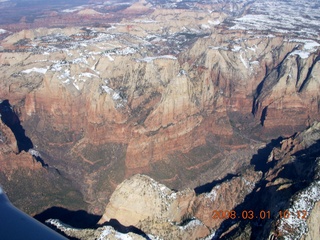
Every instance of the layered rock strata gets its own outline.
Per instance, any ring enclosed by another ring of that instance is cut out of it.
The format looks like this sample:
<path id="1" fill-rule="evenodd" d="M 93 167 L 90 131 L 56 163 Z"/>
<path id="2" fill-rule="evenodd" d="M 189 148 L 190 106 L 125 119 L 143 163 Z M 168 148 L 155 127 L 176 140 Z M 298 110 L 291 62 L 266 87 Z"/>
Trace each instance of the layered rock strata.
<path id="1" fill-rule="evenodd" d="M 232 19 L 246 14 L 249 7 L 244 2 L 212 5 L 222 10 L 229 5 L 234 11 L 217 12 L 214 7 L 199 3 L 187 9 L 151 8 L 150 4 L 140 2 L 127 9 L 127 13 L 150 8 L 150 14 L 143 16 L 136 15 L 135 20 L 128 18 L 108 26 L 27 29 L 19 32 L 6 32 L 5 38 L 1 40 L 0 64 L 0 98 L 9 100 L 28 135 L 41 153 L 46 162 L 72 181 L 73 185 L 83 193 L 85 201 L 90 205 L 89 211 L 102 214 L 106 199 L 123 180 L 137 173 L 145 173 L 173 188 L 182 189 L 192 182 L 202 181 L 199 173 L 210 175 L 212 179 L 222 178 L 228 173 L 236 173 L 241 166 L 249 164 L 250 154 L 271 139 L 281 136 L 290 136 L 295 132 L 303 129 L 319 117 L 319 43 L 317 38 L 278 31 L 272 33 L 261 30 L 249 31 L 229 25 Z"/>
<path id="2" fill-rule="evenodd" d="M 244 166 L 238 175 L 232 175 L 192 190 L 174 191 L 145 175 L 138 174 L 122 182 L 116 189 L 112 195 L 99 222 L 100 226 L 96 230 L 90 229 L 75 229 L 65 226 L 57 220 L 48 221 L 70 236 L 86 239 L 99 236 L 103 239 L 118 237 L 125 232 L 130 234 L 131 239 L 201 239 L 270 239 L 274 238 L 293 239 L 315 239 L 319 237 L 317 216 L 319 212 L 320 193 L 319 176 L 319 156 L 320 122 L 315 122 L 310 128 L 291 137 L 277 140 L 270 146 L 260 149 L 257 155 L 253 158 L 250 166 Z M 140 230 L 138 235 L 133 234 Z M 115 226 L 114 230 L 111 226 Z"/>

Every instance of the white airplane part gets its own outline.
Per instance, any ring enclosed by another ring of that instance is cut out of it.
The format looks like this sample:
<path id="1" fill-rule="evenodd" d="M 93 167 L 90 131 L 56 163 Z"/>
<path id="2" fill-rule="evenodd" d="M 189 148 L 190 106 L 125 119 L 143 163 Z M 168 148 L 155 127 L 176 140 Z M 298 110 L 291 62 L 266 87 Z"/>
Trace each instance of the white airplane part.
<path id="1" fill-rule="evenodd" d="M 66 238 L 56 232 L 15 207 L 11 203 L 4 192 L 0 186 L 0 239 L 3 240 L 66 240 Z"/>

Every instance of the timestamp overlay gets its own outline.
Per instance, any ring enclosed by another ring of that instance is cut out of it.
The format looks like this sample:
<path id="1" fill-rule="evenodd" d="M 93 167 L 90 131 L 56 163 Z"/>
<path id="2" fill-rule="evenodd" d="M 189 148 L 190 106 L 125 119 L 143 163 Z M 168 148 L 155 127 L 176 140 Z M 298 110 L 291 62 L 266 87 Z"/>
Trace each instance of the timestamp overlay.
<path id="1" fill-rule="evenodd" d="M 246 210 L 239 211 L 231 210 L 213 210 L 212 215 L 212 219 L 229 219 L 236 220 L 234 219 L 245 220 L 266 220 L 271 219 L 272 216 L 277 216 L 281 219 L 288 219 L 289 217 L 293 217 L 299 219 L 307 219 L 307 211 L 302 209 L 300 210 L 291 211 L 287 210 L 282 210 L 278 211 L 278 215 L 274 215 L 270 210 L 258 210 L 260 211 Z"/>

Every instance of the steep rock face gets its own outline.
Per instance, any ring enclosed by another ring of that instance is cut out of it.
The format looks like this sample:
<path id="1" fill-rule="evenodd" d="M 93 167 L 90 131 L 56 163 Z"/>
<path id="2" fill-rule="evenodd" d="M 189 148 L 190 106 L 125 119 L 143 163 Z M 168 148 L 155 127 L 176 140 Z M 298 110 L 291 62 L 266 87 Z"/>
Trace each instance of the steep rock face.
<path id="1" fill-rule="evenodd" d="M 247 169 L 241 176 L 232 178 L 231 180 L 224 182 L 214 187 L 209 193 L 201 194 L 197 199 L 195 206 L 195 216 L 211 229 L 217 229 L 220 225 L 225 219 L 219 212 L 223 212 L 227 211 L 230 212 L 235 209 L 235 207 L 242 203 L 247 195 L 253 191 L 255 185 L 262 176 L 262 172 L 254 172 L 253 169 Z"/>
<path id="2" fill-rule="evenodd" d="M 320 202 L 320 162 L 319 153 L 320 123 L 314 123 L 309 129 L 301 133 L 297 134 L 293 140 L 289 138 L 289 144 L 285 144 L 283 159 L 289 158 L 286 156 L 295 156 L 294 170 L 291 174 L 292 178 L 296 178 L 298 180 L 307 182 L 306 187 L 298 191 L 291 197 L 289 206 L 288 208 L 289 216 L 280 218 L 276 225 L 275 231 L 278 236 L 284 236 L 285 239 L 307 239 L 313 236 L 318 239 L 319 235 L 319 229 L 314 218 L 314 215 L 319 214 L 319 210 L 318 206 Z M 291 144 L 291 148 L 286 147 Z M 287 164 L 291 162 L 293 160 L 289 160 Z"/>
<path id="3" fill-rule="evenodd" d="M 233 43 L 221 41 L 222 36 L 216 35 L 211 40 L 199 40 L 199 45 L 195 44 L 193 49 L 184 55 L 181 61 L 193 61 L 191 65 L 191 73 L 195 80 L 200 78 L 207 81 L 197 86 L 206 86 L 215 93 L 208 96 L 220 95 L 215 97 L 225 99 L 228 101 L 221 106 L 227 106 L 227 113 L 237 112 L 244 115 L 251 112 L 264 128 L 257 134 L 261 136 L 276 136 L 275 132 L 280 131 L 286 135 L 298 130 L 302 130 L 311 119 L 317 119 L 318 108 L 317 95 L 314 91 L 316 87 L 315 79 L 320 79 L 317 72 L 318 58 L 318 43 L 314 41 L 303 40 L 289 41 L 282 37 L 267 38 L 262 41 L 258 38 L 240 35 Z M 199 102 L 211 91 L 197 91 L 206 95 L 198 95 Z M 293 111 L 298 118 L 292 118 Z M 214 107 L 219 107 L 217 103 L 213 103 Z M 313 109 L 304 112 L 304 108 Z M 304 86 L 302 91 L 301 85 L 304 81 Z M 207 96 L 204 100 L 211 100 Z M 238 122 L 239 119 L 231 119 Z M 242 123 L 244 126 L 249 123 Z M 203 102 L 208 106 L 208 102 Z M 308 92 L 308 96 L 304 94 Z"/>
<path id="4" fill-rule="evenodd" d="M 140 221 L 145 221 L 148 217 L 151 221 L 157 219 L 167 219 L 172 222 L 181 222 L 187 215 L 191 213 L 191 207 L 195 198 L 195 194 L 192 190 L 176 193 L 165 186 L 156 182 L 156 181 L 145 175 L 136 175 L 125 181 L 119 185 L 113 194 L 107 207 L 105 213 L 100 222 L 108 221 L 113 218 L 118 219 L 123 224 L 128 226 L 131 225 L 137 225 Z M 131 204 L 126 205 L 129 201 Z"/>
<path id="5" fill-rule="evenodd" d="M 257 164 L 256 168 L 261 170 L 263 174 L 262 178 L 256 183 L 256 186 L 251 193 L 246 196 L 245 201 L 236 207 L 237 214 L 240 214 L 251 209 L 255 217 L 251 219 L 247 218 L 235 221 L 227 220 L 218 229 L 216 237 L 222 239 L 246 239 L 250 238 L 259 239 L 267 239 L 275 237 L 285 239 L 305 239 L 315 235 L 315 238 L 319 237 L 318 226 L 314 217 L 318 212 L 318 206 L 320 198 L 319 171 L 319 136 L 320 125 L 317 121 L 310 128 L 291 137 L 283 140 L 271 151 L 269 157 Z M 268 211 L 270 216 L 266 217 L 260 213 Z"/>
<path id="6" fill-rule="evenodd" d="M 58 205 L 73 208 L 85 208 L 86 206 L 82 199 L 81 192 L 75 191 L 69 180 L 57 172 L 57 169 L 49 165 L 41 159 L 41 154 L 33 148 L 25 149 L 26 146 L 32 146 L 31 140 L 24 135 L 24 131 L 21 126 L 19 120 L 12 109 L 6 105 L 4 108 L 4 102 L 1 103 L 0 136 L 0 182 L 5 188 L 12 203 L 18 206 L 22 210 L 30 214 L 34 214 L 48 207 L 48 201 L 53 202 Z M 72 198 L 75 202 L 67 202 Z M 13 119 L 16 121 L 11 121 Z"/>
<path id="7" fill-rule="evenodd" d="M 259 86 L 256 95 L 254 104 L 258 107 L 254 111 L 260 118 L 263 125 L 268 129 L 275 129 L 278 127 L 287 125 L 295 128 L 300 125 L 311 124 L 310 119 L 315 119 L 319 111 L 319 107 L 318 96 L 315 90 L 319 87 L 317 82 L 318 76 L 319 60 L 318 53 L 312 54 L 308 57 L 303 55 L 299 55 L 300 52 L 306 49 L 295 50 L 290 53 L 278 67 L 270 72 Z M 295 118 L 291 117 L 292 112 L 295 112 Z M 291 111 L 285 110 L 283 106 L 285 106 Z M 304 110 L 308 105 L 308 111 Z"/>
<path id="8" fill-rule="evenodd" d="M 17 154 L 19 151 L 17 142 L 15 137 L 11 130 L 1 121 L 0 122 L 0 128 L 1 136 L 0 134 L 1 140 L 0 139 L 1 145 L 1 153 L 3 154 L 8 152 L 12 152 Z"/>
<path id="9" fill-rule="evenodd" d="M 320 194 L 319 172 L 320 174 L 319 155 L 320 123 L 316 121 L 310 128 L 289 138 L 274 140 L 271 145 L 260 149 L 252 159 L 251 166 L 243 166 L 237 175 L 230 175 L 198 187 L 194 190 L 173 191 L 145 175 L 135 175 L 121 183 L 112 195 L 98 224 L 103 224 L 105 229 L 114 222 L 119 222 L 121 227 L 138 228 L 151 239 L 268 239 L 272 238 L 295 239 L 317 239 L 319 235 L 318 221 Z M 90 237 L 100 235 L 103 229 L 99 228 L 95 230 L 80 230 L 63 227 L 59 222 L 50 221 L 55 225 L 70 236 Z M 269 156 L 265 154 L 269 151 Z"/>
<path id="10" fill-rule="evenodd" d="M 16 138 L 14 134 L 10 128 L 0 119 L 0 159 L 1 171 L 8 179 L 12 179 L 12 174 L 17 170 L 22 168 L 28 170 L 30 175 L 32 171 L 36 170 L 40 170 L 42 167 L 40 162 L 37 162 L 33 155 L 30 152 L 20 151 L 18 147 L 18 143 Z"/>
<path id="11" fill-rule="evenodd" d="M 28 133 L 33 140 L 48 156 L 48 160 L 57 165 L 61 171 L 68 173 L 75 183 L 81 187 L 87 201 L 101 210 L 104 203 L 95 202 L 94 193 L 101 189 L 98 185 L 105 185 L 115 186 L 125 178 L 140 172 L 150 173 L 154 178 L 158 174 L 155 167 L 159 165 L 165 167 L 167 163 L 175 163 L 177 153 L 189 156 L 196 165 L 201 164 L 190 152 L 199 147 L 208 146 L 208 142 L 218 141 L 220 146 L 227 149 L 246 147 L 244 139 L 273 137 L 279 134 L 291 134 L 307 125 L 312 120 L 318 118 L 318 93 L 313 90 L 317 85 L 318 77 L 316 51 L 312 48 L 307 58 L 303 58 L 296 52 L 298 42 L 286 42 L 283 37 L 271 37 L 255 38 L 239 32 L 239 39 L 231 42 L 224 39 L 232 39 L 233 33 L 215 33 L 208 38 L 196 40 L 191 49 L 177 57 L 169 56 L 143 58 L 140 53 L 132 52 L 130 56 L 123 53 L 110 54 L 115 50 L 106 48 L 111 53 L 82 56 L 87 47 L 65 52 L 52 52 L 49 56 L 33 53 L 1 53 L 3 77 L 6 81 L 1 81 L 1 94 L 15 105 Z M 95 173 L 101 165 L 107 166 L 112 171 L 120 173 L 107 178 Z M 175 187 L 181 187 L 181 183 L 173 173 L 162 178 Z M 120 44 L 108 36 L 111 44 Z M 113 187 L 101 194 L 111 194 Z M 110 157 L 106 149 L 112 149 L 113 153 Z M 66 30 L 65 34 L 72 34 L 76 31 Z M 200 161 L 210 163 L 210 157 Z M 79 165 L 87 165 L 87 171 Z M 98 51 L 93 45 L 91 51 Z M 63 159 L 68 159 L 68 167 Z M 295 68 L 299 75 L 294 74 Z M 78 178 L 85 174 L 85 178 Z M 81 33 L 85 30 L 77 30 Z"/>
<path id="12" fill-rule="evenodd" d="M 30 29 L 11 34 L 3 40 L 0 56 L 0 99 L 9 99 L 20 118 L 27 134 L 42 153 L 46 161 L 68 177 L 82 192 L 92 212 L 102 213 L 107 198 L 122 180 L 136 173 L 146 173 L 173 188 L 183 188 L 191 181 L 197 181 L 204 172 L 213 177 L 222 177 L 227 174 L 229 164 L 235 172 L 245 161 L 247 165 L 250 158 L 237 159 L 235 151 L 241 151 L 240 156 L 246 156 L 263 143 L 259 142 L 282 136 L 288 136 L 310 124 L 314 120 L 319 118 L 318 96 L 319 68 L 319 45 L 317 40 L 305 39 L 301 36 L 294 39 L 280 32 L 271 34 L 261 31 L 252 32 L 230 27 L 229 18 L 246 14 L 248 6 L 242 2 L 224 4 L 216 3 L 211 6 L 199 3 L 190 9 L 152 9 L 151 15 L 125 19 L 111 27 L 75 27 Z M 150 5 L 140 1 L 129 8 L 127 12 L 147 11 Z M 216 12 L 215 6 L 224 11 L 220 13 Z"/>
<path id="13" fill-rule="evenodd" d="M 191 190 L 186 190 L 179 192 L 174 192 L 165 186 L 158 183 L 149 177 L 144 175 L 134 175 L 133 177 L 125 181 L 119 185 L 111 197 L 104 214 L 99 222 L 101 224 L 112 219 L 116 219 L 122 224 L 126 226 L 135 226 L 147 233 L 166 238 L 170 236 L 174 236 L 178 239 L 194 239 L 208 235 L 209 231 L 200 221 L 194 220 L 184 226 L 179 226 L 183 221 L 190 218 L 193 214 L 193 207 L 195 199 L 195 192 Z"/>
<path id="14" fill-rule="evenodd" d="M 320 201 L 318 201 L 314 206 L 310 213 L 309 213 L 310 215 L 307 221 L 308 231 L 301 239 L 304 240 L 318 239 L 320 237 L 319 228 L 319 224 L 320 226 L 318 215 L 319 217 L 320 209 Z"/>

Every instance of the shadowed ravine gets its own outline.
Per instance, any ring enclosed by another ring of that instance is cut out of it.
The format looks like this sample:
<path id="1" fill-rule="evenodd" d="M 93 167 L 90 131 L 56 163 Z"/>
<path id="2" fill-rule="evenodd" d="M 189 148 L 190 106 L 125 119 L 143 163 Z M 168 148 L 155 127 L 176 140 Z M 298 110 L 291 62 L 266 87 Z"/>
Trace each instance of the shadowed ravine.
<path id="1" fill-rule="evenodd" d="M 226 219 L 221 225 L 213 239 L 232 239 L 240 234 L 245 235 L 249 228 L 251 231 L 251 237 L 249 233 L 246 239 L 267 239 L 266 234 L 269 234 L 273 224 L 273 220 L 279 218 L 279 211 L 284 211 L 290 207 L 290 199 L 298 192 L 304 189 L 310 185 L 314 179 L 316 168 L 316 160 L 320 153 L 320 141 L 318 141 L 306 149 L 298 151 L 293 155 L 296 159 L 292 162 L 284 165 L 282 169 L 278 174 L 278 178 L 286 179 L 292 183 L 289 187 L 279 190 L 281 185 L 277 184 L 270 186 L 269 187 L 267 179 L 263 178 L 257 183 L 254 190 L 249 194 L 248 194 L 243 202 L 233 209 L 239 215 L 245 211 L 253 211 L 258 218 L 257 220 L 244 219 Z M 268 164 L 265 153 L 270 149 L 270 145 L 276 146 L 280 138 L 272 141 L 256 155 L 252 159 L 251 163 L 259 170 L 265 173 L 273 168 L 275 163 L 273 164 Z M 270 212 L 270 218 L 260 219 L 259 218 L 261 211 Z M 222 237 L 221 234 L 236 223 L 240 224 L 227 234 Z M 298 172 L 297 168 L 303 168 L 303 171 Z M 253 160 L 260 158 L 260 162 Z"/>
<path id="2" fill-rule="evenodd" d="M 24 151 L 28 152 L 27 151 L 32 148 L 33 148 L 33 144 L 31 140 L 25 135 L 25 131 L 23 128 L 17 115 L 13 110 L 13 109 L 8 100 L 5 100 L 0 103 L 0 108 L 1 120 L 10 128 L 14 135 L 16 139 L 19 151 L 19 152 Z"/>
<path id="3" fill-rule="evenodd" d="M 10 128 L 16 139 L 19 152 L 23 151 L 27 152 L 31 149 L 33 148 L 33 144 L 30 138 L 25 135 L 25 131 L 20 121 L 18 116 L 13 110 L 13 109 L 8 100 L 5 100 L 0 103 L 0 109 L 1 119 L 5 125 L 6 125 Z M 33 155 L 37 162 L 40 162 L 43 167 L 48 167 L 48 164 L 44 162 L 40 155 Z"/>

